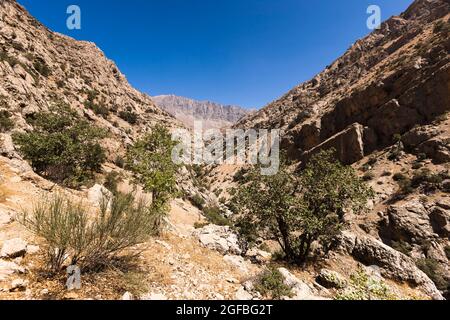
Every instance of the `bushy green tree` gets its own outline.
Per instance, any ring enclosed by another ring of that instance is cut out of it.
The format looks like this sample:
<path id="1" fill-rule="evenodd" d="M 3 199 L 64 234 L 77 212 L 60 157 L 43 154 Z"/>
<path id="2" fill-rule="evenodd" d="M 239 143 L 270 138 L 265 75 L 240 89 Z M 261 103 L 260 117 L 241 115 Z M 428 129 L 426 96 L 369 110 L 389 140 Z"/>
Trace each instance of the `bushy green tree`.
<path id="1" fill-rule="evenodd" d="M 29 160 L 37 173 L 53 181 L 72 187 L 77 187 L 93 177 L 94 172 L 99 171 L 105 160 L 105 153 L 99 142 L 105 135 L 104 131 L 83 119 L 65 103 L 58 103 L 48 111 L 37 113 L 34 118 L 27 121 L 33 126 L 34 130 L 29 132 L 13 134 L 13 139 L 25 159 Z"/>
<path id="2" fill-rule="evenodd" d="M 256 234 L 276 239 L 279 243 L 287 259 L 299 263 L 304 263 L 309 255 L 312 243 L 318 240 L 327 248 L 333 238 L 341 232 L 344 222 L 343 218 L 345 211 L 351 209 L 356 213 L 362 212 L 373 191 L 363 183 L 351 167 L 343 165 L 334 159 L 334 150 L 321 152 L 312 158 L 304 169 L 297 173 L 293 173 L 286 162 L 282 161 L 279 172 L 272 176 L 263 176 L 257 168 L 251 171 L 248 179 L 249 183 L 240 186 L 233 201 L 243 215 L 238 223 L 251 239 Z"/>
<path id="3" fill-rule="evenodd" d="M 172 149 L 177 145 L 177 141 L 173 141 L 170 133 L 167 128 L 157 124 L 151 131 L 151 132 L 135 143 L 127 152 L 127 164 L 135 176 L 136 181 L 143 186 L 144 190 L 152 194 L 152 207 L 156 215 L 159 215 L 159 219 L 155 220 L 155 224 L 161 225 L 165 215 L 169 209 L 170 201 L 177 193 L 176 180 L 176 173 L 179 166 L 172 161 Z"/>

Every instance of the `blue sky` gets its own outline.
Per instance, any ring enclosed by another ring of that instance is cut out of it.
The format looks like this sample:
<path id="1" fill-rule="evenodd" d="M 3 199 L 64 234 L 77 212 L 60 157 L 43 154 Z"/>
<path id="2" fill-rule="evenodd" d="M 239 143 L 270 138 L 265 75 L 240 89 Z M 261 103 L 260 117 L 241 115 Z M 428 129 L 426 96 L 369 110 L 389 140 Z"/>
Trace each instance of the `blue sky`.
<path id="1" fill-rule="evenodd" d="M 380 6 L 384 20 L 405 10 L 413 0 L 343 0 L 339 1 L 309 0 L 77 0 L 17 0 L 23 5 L 39 20 L 51 29 L 81 40 L 94 41 L 108 57 L 115 61 L 134 87 L 151 95 L 173 94 L 199 99 L 259 108 L 279 97 L 297 84 L 310 79 L 342 54 L 353 43 L 370 32 L 366 26 L 368 16 L 366 12 L 368 5 L 375 4 Z M 82 29 L 70 31 L 66 26 L 66 8 L 73 3 L 81 7 L 82 14 Z"/>

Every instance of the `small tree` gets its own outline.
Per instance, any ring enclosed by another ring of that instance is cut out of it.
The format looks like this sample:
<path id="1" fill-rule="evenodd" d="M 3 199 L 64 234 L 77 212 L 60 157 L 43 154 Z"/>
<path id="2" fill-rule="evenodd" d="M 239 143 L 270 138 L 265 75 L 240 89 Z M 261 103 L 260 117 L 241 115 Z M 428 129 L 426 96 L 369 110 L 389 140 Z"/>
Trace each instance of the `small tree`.
<path id="1" fill-rule="evenodd" d="M 169 207 L 170 201 L 177 192 L 176 181 L 176 173 L 179 167 L 172 160 L 172 149 L 176 146 L 177 142 L 172 140 L 170 132 L 164 126 L 158 125 L 153 128 L 151 132 L 138 141 L 128 150 L 127 157 L 127 164 L 135 176 L 136 181 L 143 185 L 144 190 L 152 194 L 152 203 L 153 211 L 160 216 L 155 221 L 159 229 Z"/>
<path id="2" fill-rule="evenodd" d="M 13 139 L 26 159 L 30 161 L 35 171 L 46 178 L 65 185 L 76 187 L 92 177 L 94 172 L 99 171 L 105 159 L 104 151 L 98 142 L 105 136 L 105 132 L 79 117 L 79 115 L 66 104 L 61 103 L 52 107 L 50 111 L 37 113 L 34 118 L 28 120 L 35 130 L 29 132 L 13 134 Z"/>
<path id="3" fill-rule="evenodd" d="M 292 173 L 287 163 L 282 161 L 279 172 L 272 176 L 262 176 L 259 170 L 252 170 L 249 179 L 249 183 L 240 187 L 233 201 L 243 214 L 238 225 L 243 225 L 250 238 L 255 233 L 268 237 L 275 238 L 279 243 L 287 259 L 299 263 L 304 263 L 310 252 L 312 243 L 318 240 L 327 248 L 333 238 L 339 234 L 343 227 L 345 210 L 351 209 L 356 213 L 362 212 L 373 191 L 361 181 L 351 167 L 344 166 L 334 159 L 334 150 L 321 152 L 312 158 L 304 170 L 299 173 Z"/>

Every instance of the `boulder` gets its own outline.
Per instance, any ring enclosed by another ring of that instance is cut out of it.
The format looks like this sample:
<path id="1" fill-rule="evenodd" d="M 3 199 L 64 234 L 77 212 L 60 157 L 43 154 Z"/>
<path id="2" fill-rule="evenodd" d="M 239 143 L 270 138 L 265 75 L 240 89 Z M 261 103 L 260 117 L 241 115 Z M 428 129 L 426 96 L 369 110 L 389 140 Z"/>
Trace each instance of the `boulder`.
<path id="1" fill-rule="evenodd" d="M 288 270 L 285 268 L 279 268 L 278 270 L 284 278 L 284 284 L 292 289 L 293 297 L 289 299 L 296 300 L 318 300 L 320 297 L 317 296 L 315 290 L 299 279 Z"/>
<path id="2" fill-rule="evenodd" d="M 343 276 L 336 272 L 326 269 L 322 269 L 316 280 L 319 284 L 328 289 L 332 288 L 341 289 L 346 287 L 347 283 L 346 279 Z"/>
<path id="3" fill-rule="evenodd" d="M 256 248 L 251 248 L 253 249 L 248 250 L 246 254 L 247 257 L 258 263 L 262 263 L 269 262 L 272 258 L 272 254 L 268 252 L 261 250 L 260 250 Z"/>
<path id="4" fill-rule="evenodd" d="M 25 269 L 14 262 L 8 261 L 0 260 L 0 281 L 5 279 L 9 276 L 16 273 L 17 274 L 25 273 Z"/>
<path id="5" fill-rule="evenodd" d="M 134 296 L 129 292 L 127 292 L 122 296 L 122 300 L 125 301 L 129 301 L 134 300 Z"/>
<path id="6" fill-rule="evenodd" d="M 241 301 L 246 301 L 253 300 L 253 296 L 247 291 L 246 290 L 242 285 L 238 290 L 235 295 L 235 299 Z"/>
<path id="7" fill-rule="evenodd" d="M 381 272 L 384 277 L 407 282 L 422 289 L 427 294 L 434 299 L 440 300 L 443 299 L 442 295 L 427 275 L 418 268 L 412 259 L 379 241 L 371 237 L 365 236 L 357 236 L 354 247 L 350 254 L 364 264 L 377 266 L 381 268 Z"/>
<path id="8" fill-rule="evenodd" d="M 92 204 L 97 206 L 101 204 L 102 199 L 105 197 L 111 197 L 112 193 L 107 189 L 103 186 L 97 184 L 88 190 L 88 201 Z"/>
<path id="9" fill-rule="evenodd" d="M 10 289 L 11 292 L 16 291 L 25 291 L 29 283 L 27 280 L 21 279 L 16 279 L 12 281 Z"/>
<path id="10" fill-rule="evenodd" d="M 443 208 L 439 206 L 437 206 L 431 209 L 430 220 L 433 230 L 442 237 L 447 237 L 447 239 L 450 235 L 450 211 Z"/>
<path id="11" fill-rule="evenodd" d="M 2 258 L 6 258 L 13 259 L 19 257 L 21 257 L 25 255 L 27 251 L 27 243 L 23 240 L 20 238 L 17 238 L 5 241 L 0 252 L 0 257 Z"/>
<path id="12" fill-rule="evenodd" d="M 414 239 L 416 240 L 434 238 L 436 235 L 431 224 L 429 213 L 422 203 L 418 200 L 413 200 L 403 204 L 390 206 L 387 211 L 388 215 L 382 226 L 384 236 L 390 239 L 397 240 L 406 240 L 410 242 Z"/>
<path id="13" fill-rule="evenodd" d="M 313 156 L 322 150 L 328 150 L 332 148 L 336 149 L 336 156 L 343 164 L 352 164 L 364 158 L 364 142 L 363 144 L 364 128 L 361 124 L 356 123 L 343 130 L 312 149 L 304 153 L 302 158 L 302 162 L 305 163 Z"/>
<path id="14" fill-rule="evenodd" d="M 194 231 L 193 235 L 198 238 L 200 242 L 203 246 L 212 250 L 215 250 L 223 254 L 228 254 L 241 255 L 242 251 L 240 247 L 237 234 L 232 231 L 229 226 L 223 226 L 209 225 L 202 228 Z"/>

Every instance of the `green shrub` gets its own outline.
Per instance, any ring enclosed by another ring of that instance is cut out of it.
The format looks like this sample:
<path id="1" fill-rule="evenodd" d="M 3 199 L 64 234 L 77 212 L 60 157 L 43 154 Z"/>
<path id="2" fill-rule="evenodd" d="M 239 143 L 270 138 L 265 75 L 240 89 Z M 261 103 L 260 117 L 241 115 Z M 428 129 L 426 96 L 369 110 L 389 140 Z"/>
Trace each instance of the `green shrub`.
<path id="1" fill-rule="evenodd" d="M 396 241 L 392 242 L 391 247 L 396 250 L 404 254 L 409 256 L 411 252 L 412 248 L 410 244 L 408 242 L 400 240 L 401 241 Z"/>
<path id="2" fill-rule="evenodd" d="M 248 231 L 256 232 L 255 236 L 268 237 L 278 241 L 290 262 L 301 264 L 305 263 L 312 250 L 312 244 L 317 241 L 322 247 L 326 251 L 334 240 L 341 232 L 344 225 L 343 217 L 346 210 L 353 209 L 356 214 L 364 211 L 368 200 L 373 197 L 373 190 L 361 181 L 352 167 L 343 165 L 334 158 L 335 150 L 323 151 L 312 157 L 304 169 L 299 172 L 292 172 L 286 161 L 281 161 L 279 170 L 275 175 L 269 176 L 262 175 L 260 170 L 256 168 L 249 173 L 249 183 L 241 186 L 232 200 L 247 225 L 255 226 Z"/>
<path id="3" fill-rule="evenodd" d="M 349 284 L 346 288 L 339 291 L 335 298 L 337 300 L 398 300 L 398 298 L 384 282 L 380 280 L 371 278 L 361 269 L 350 276 L 350 280 Z"/>
<path id="4" fill-rule="evenodd" d="M 114 194 L 117 194 L 118 192 L 118 185 L 122 179 L 119 173 L 115 171 L 110 171 L 105 177 L 104 187 L 106 188 Z"/>
<path id="5" fill-rule="evenodd" d="M 202 211 L 206 203 L 204 199 L 198 194 L 196 194 L 189 199 L 192 204 L 196 207 Z"/>
<path id="6" fill-rule="evenodd" d="M 103 198 L 99 215 L 94 215 L 80 203 L 71 200 L 58 194 L 52 198 L 45 199 L 35 205 L 31 212 L 24 212 L 20 219 L 23 224 L 36 235 L 44 239 L 46 243 L 48 265 L 51 271 L 58 273 L 67 264 L 79 266 L 83 271 L 92 270 L 97 270 L 109 265 L 112 261 L 133 255 L 125 250 L 147 241 L 150 235 L 154 234 L 153 223 L 153 214 L 142 200 L 136 200 L 132 194 L 121 194 L 111 198 Z"/>
<path id="7" fill-rule="evenodd" d="M 368 172 L 366 173 L 365 173 L 363 177 L 363 181 L 367 181 L 365 182 L 373 180 L 375 177 L 374 173 L 372 172 Z"/>
<path id="8" fill-rule="evenodd" d="M 207 207 L 203 209 L 203 214 L 208 221 L 213 224 L 220 226 L 224 226 L 231 225 L 231 223 L 228 219 L 223 216 L 222 216 L 220 208 L 216 207 Z"/>
<path id="9" fill-rule="evenodd" d="M 33 126 L 34 132 L 19 133 L 13 134 L 13 141 L 19 148 L 25 159 L 29 160 L 37 173 L 53 181 L 72 187 L 77 187 L 93 178 L 94 173 L 100 171 L 101 167 L 105 160 L 105 153 L 99 142 L 105 135 L 104 131 L 83 120 L 65 104 L 60 104 L 53 107 L 47 112 L 38 113 L 29 123 Z"/>
<path id="10" fill-rule="evenodd" d="M 14 128 L 14 123 L 12 119 L 11 118 L 12 116 L 10 112 L 6 110 L 0 110 L 0 133 L 8 132 Z"/>
<path id="11" fill-rule="evenodd" d="M 416 162 L 412 165 L 412 169 L 417 170 L 422 168 L 423 166 L 423 164 L 419 162 Z"/>
<path id="12" fill-rule="evenodd" d="M 450 261 L 450 246 L 446 246 L 444 249 L 447 259 L 449 259 Z"/>
<path id="13" fill-rule="evenodd" d="M 34 69 L 40 74 L 44 77 L 48 78 L 51 74 L 51 71 L 49 67 L 45 62 L 44 60 L 40 58 L 36 58 L 33 64 Z"/>
<path id="14" fill-rule="evenodd" d="M 442 290 L 447 290 L 449 285 L 450 285 L 449 281 L 445 277 L 445 270 L 440 266 L 438 261 L 434 259 L 430 258 L 419 259 L 416 263 L 417 267 L 423 271 L 435 284 L 438 289 L 444 291 Z"/>
<path id="15" fill-rule="evenodd" d="M 278 300 L 284 297 L 292 297 L 292 288 L 288 286 L 284 283 L 284 278 L 282 274 L 278 270 L 274 268 L 270 268 L 261 274 L 258 278 L 255 285 L 255 289 L 259 292 L 265 297 L 274 300 Z"/>
<path id="16" fill-rule="evenodd" d="M 136 113 L 126 110 L 128 111 L 120 111 L 119 113 L 119 117 L 125 121 L 132 125 L 136 124 L 138 121 L 138 116 Z"/>
<path id="17" fill-rule="evenodd" d="M 393 180 L 397 182 L 407 180 L 408 178 L 407 176 L 401 173 L 396 173 L 395 175 L 394 173 Z"/>

